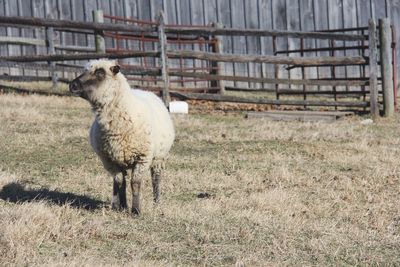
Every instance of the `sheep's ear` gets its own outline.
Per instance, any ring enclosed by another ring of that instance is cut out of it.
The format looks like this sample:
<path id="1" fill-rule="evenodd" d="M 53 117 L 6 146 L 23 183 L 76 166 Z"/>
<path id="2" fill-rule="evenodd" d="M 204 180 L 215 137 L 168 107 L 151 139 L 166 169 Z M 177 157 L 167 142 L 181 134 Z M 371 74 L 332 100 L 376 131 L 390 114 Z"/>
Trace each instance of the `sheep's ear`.
<path id="1" fill-rule="evenodd" d="M 115 65 L 115 66 L 110 67 L 111 72 L 115 75 L 120 72 L 120 66 L 119 65 Z"/>

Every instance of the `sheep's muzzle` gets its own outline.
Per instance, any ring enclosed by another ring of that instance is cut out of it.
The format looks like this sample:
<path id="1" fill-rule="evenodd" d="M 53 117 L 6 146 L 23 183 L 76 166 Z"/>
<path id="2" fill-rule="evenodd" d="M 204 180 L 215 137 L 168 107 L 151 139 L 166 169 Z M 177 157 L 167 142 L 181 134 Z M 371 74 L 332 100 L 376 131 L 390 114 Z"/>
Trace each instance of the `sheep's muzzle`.
<path id="1" fill-rule="evenodd" d="M 69 87 L 70 92 L 75 95 L 80 96 L 82 96 L 83 91 L 83 87 L 79 77 L 70 82 Z"/>

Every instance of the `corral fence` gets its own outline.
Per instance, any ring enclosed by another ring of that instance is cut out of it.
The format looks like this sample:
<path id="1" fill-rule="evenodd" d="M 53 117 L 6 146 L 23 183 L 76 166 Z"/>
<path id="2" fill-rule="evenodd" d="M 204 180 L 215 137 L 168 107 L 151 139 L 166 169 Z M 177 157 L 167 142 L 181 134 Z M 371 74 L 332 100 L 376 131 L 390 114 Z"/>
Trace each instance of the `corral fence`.
<path id="1" fill-rule="evenodd" d="M 46 27 L 46 40 L 4 36 L 0 37 L 1 43 L 35 46 L 46 46 L 47 55 L 34 55 L 4 56 L 0 57 L 0 66 L 35 70 L 37 75 L 0 75 L 1 79 L 14 80 L 47 80 L 69 82 L 68 74 L 81 71 L 85 60 L 101 58 L 119 59 L 124 68 L 124 72 L 133 85 L 160 92 L 167 106 L 170 95 L 181 98 L 220 101 L 308 107 L 316 106 L 320 107 L 369 109 L 372 115 L 377 116 L 381 107 L 385 115 L 393 114 L 395 105 L 396 83 L 394 30 L 387 19 L 379 19 L 379 28 L 372 18 L 368 27 L 332 30 L 324 32 L 308 32 L 226 28 L 217 24 L 206 26 L 180 25 L 165 25 L 161 12 L 158 21 L 153 22 L 103 15 L 101 11 L 94 11 L 94 22 L 84 22 L 23 17 L 0 17 L 0 26 L 15 27 Z M 222 54 L 220 36 L 242 36 L 258 38 L 273 38 L 273 55 Z M 56 44 L 54 40 L 55 31 L 64 34 L 75 34 L 76 38 L 85 38 L 94 42 L 96 46 L 68 46 Z M 253 62 L 253 68 L 260 70 L 260 75 L 248 76 L 227 75 L 224 63 L 240 64 Z M 225 91 L 244 91 L 273 95 L 252 98 L 229 94 Z M 277 51 L 275 43 L 281 41 L 292 42 L 291 49 L 283 51 Z M 37 74 L 42 70 L 51 73 L 46 78 Z M 264 74 L 272 70 L 275 77 L 271 78 Z M 239 81 L 246 87 L 237 87 Z M 316 51 L 321 56 L 314 56 Z M 42 64 L 32 62 L 48 62 Z"/>

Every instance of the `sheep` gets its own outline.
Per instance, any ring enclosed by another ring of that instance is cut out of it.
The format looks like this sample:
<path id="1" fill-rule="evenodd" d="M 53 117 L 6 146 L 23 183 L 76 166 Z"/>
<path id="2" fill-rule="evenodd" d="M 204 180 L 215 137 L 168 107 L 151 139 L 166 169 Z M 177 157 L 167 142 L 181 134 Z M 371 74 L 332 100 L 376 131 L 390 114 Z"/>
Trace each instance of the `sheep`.
<path id="1" fill-rule="evenodd" d="M 95 60 L 88 63 L 83 74 L 73 80 L 69 85 L 70 92 L 87 100 L 91 105 L 95 115 L 95 119 L 90 130 L 90 144 L 102 162 L 105 168 L 113 177 L 113 193 L 111 207 L 116 210 L 127 210 L 126 191 L 126 179 L 130 178 L 132 198 L 132 214 L 139 215 L 141 211 L 140 196 L 142 180 L 150 171 L 152 182 L 154 202 L 159 202 L 160 196 L 160 182 L 165 162 L 175 138 L 175 134 L 173 124 L 167 109 L 161 100 L 153 93 L 135 89 L 131 89 L 124 75 L 120 72 L 120 68 L 115 62 L 106 60 Z"/>

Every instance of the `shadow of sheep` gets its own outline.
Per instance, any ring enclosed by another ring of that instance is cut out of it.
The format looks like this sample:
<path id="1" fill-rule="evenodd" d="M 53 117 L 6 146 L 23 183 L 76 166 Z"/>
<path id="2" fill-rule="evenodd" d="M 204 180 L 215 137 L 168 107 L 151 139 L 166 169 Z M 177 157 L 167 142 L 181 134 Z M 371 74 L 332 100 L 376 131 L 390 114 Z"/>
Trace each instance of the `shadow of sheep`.
<path id="1" fill-rule="evenodd" d="M 82 195 L 71 193 L 67 193 L 61 192 L 54 190 L 50 190 L 46 188 L 36 189 L 28 189 L 22 184 L 14 182 L 10 183 L 5 185 L 0 192 L 0 199 L 10 202 L 15 203 L 19 203 L 37 201 L 44 201 L 55 204 L 61 206 L 67 204 L 71 206 L 71 207 L 89 210 L 94 210 L 99 209 L 108 205 L 104 202 Z"/>

